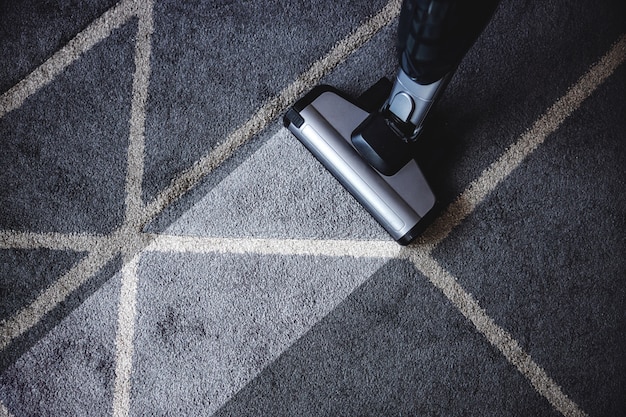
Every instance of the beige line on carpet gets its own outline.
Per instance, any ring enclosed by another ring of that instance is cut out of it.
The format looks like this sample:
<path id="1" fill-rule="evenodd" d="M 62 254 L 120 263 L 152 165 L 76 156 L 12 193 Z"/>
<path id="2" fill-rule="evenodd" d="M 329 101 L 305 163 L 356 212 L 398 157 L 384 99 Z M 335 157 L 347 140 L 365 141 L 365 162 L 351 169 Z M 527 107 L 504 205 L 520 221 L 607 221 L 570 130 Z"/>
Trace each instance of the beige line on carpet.
<path id="1" fill-rule="evenodd" d="M 38 249 L 69 250 L 79 252 L 91 251 L 101 239 L 105 237 L 104 235 L 97 235 L 78 233 L 71 233 L 67 234 L 59 233 L 43 233 L 27 232 L 8 230 L 0 230 L 0 249 Z"/>
<path id="2" fill-rule="evenodd" d="M 301 255 L 366 258 L 387 258 L 391 259 L 397 257 L 403 248 L 393 241 L 339 240 L 293 239 L 249 238 L 196 237 L 163 235 L 154 235 L 150 244 L 146 247 L 145 251 L 164 252 L 210 253 L 220 253 L 274 255 Z"/>
<path id="3" fill-rule="evenodd" d="M 133 343 L 136 315 L 136 302 L 139 259 L 141 255 L 137 254 L 129 260 L 124 260 L 121 276 L 122 283 L 121 287 L 118 311 L 117 330 L 115 344 L 116 349 L 115 362 L 115 375 L 113 393 L 113 417 L 120 417 L 128 416 L 130 408 L 131 374 L 132 369 Z"/>
<path id="4" fill-rule="evenodd" d="M 144 1 L 139 4 L 137 12 L 139 19 L 134 59 L 135 71 L 133 79 L 131 113 L 130 120 L 129 142 L 127 156 L 126 197 L 126 223 L 139 226 L 137 222 L 144 205 L 142 198 L 142 186 L 144 170 L 145 129 L 146 109 L 151 68 L 151 40 L 154 29 L 153 16 L 153 1 Z"/>
<path id="5" fill-rule="evenodd" d="M 135 0 L 124 0 L 103 14 L 85 29 L 79 33 L 62 48 L 27 76 L 6 92 L 0 96 L 0 119 L 8 113 L 18 108 L 30 97 L 50 82 L 87 51 L 106 38 L 115 30 L 127 22 L 135 13 Z"/>
<path id="6" fill-rule="evenodd" d="M 150 57 L 152 49 L 152 35 L 154 31 L 153 10 L 153 1 L 142 2 L 137 11 L 138 18 L 137 41 L 135 45 L 135 73 L 133 77 L 133 88 L 128 149 L 126 184 L 126 215 L 124 223 L 130 232 L 141 233 L 140 217 L 144 207 L 141 193 L 144 171 L 144 164 L 146 105 L 148 98 L 148 88 L 150 81 Z M 133 337 L 135 330 L 137 291 L 137 269 L 141 252 L 136 253 L 125 246 L 122 250 L 124 254 L 120 294 L 118 310 L 117 329 L 115 341 L 115 379 L 113 389 L 113 417 L 124 417 L 129 415 L 130 407 L 131 374 L 133 363 Z"/>
<path id="7" fill-rule="evenodd" d="M 139 5 L 137 12 L 139 20 L 134 60 L 135 68 L 133 79 L 133 85 L 127 165 L 125 226 L 132 232 L 141 233 L 141 216 L 145 208 L 142 197 L 142 186 L 144 171 L 145 130 L 146 110 L 151 69 L 151 46 L 154 29 L 153 14 L 153 0 L 147 0 Z M 116 338 L 115 374 L 112 405 L 114 417 L 124 417 L 129 415 L 130 407 L 131 377 L 134 345 L 133 340 L 135 331 L 137 284 L 138 277 L 137 270 L 141 252 L 137 253 L 133 248 L 124 247 L 123 251 L 124 255 L 121 279 L 122 279 L 118 309 L 118 316 Z"/>

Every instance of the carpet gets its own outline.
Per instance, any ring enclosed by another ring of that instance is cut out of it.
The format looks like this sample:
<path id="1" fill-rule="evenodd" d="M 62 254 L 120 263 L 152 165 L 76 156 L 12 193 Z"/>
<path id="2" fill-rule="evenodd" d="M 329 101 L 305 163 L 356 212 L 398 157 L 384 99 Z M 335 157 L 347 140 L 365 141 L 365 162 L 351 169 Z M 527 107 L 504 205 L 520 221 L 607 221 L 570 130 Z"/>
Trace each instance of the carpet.
<path id="1" fill-rule="evenodd" d="M 438 199 L 438 216 L 412 246 L 399 247 L 282 125 L 282 116 L 292 103 L 316 85 L 325 82 L 357 97 L 381 77 L 395 77 L 395 40 L 400 1 L 240 1 L 108 0 L 102 1 L 26 0 L 0 3 L 0 301 L 0 416 L 280 415 L 375 416 L 626 416 L 626 67 L 626 11 L 621 1 L 502 1 L 488 27 L 464 59 L 431 116 L 417 158 Z"/>

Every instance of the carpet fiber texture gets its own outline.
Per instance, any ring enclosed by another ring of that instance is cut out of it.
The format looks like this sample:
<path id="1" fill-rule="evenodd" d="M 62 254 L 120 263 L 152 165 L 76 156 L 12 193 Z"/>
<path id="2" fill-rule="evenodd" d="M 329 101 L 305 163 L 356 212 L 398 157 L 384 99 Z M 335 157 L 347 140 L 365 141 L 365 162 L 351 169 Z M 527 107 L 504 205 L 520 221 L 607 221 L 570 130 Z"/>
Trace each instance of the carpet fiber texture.
<path id="1" fill-rule="evenodd" d="M 417 159 L 438 198 L 438 217 L 410 247 L 398 246 L 281 123 L 282 115 L 295 100 L 320 83 L 330 84 L 356 97 L 382 77 L 394 78 L 397 67 L 395 45 L 400 1 L 312 1 L 27 0 L 0 2 L 0 417 L 45 416 L 616 416 L 626 416 L 626 49 L 626 12 L 622 1 L 502 1 L 488 27 L 464 59 L 426 127 Z"/>

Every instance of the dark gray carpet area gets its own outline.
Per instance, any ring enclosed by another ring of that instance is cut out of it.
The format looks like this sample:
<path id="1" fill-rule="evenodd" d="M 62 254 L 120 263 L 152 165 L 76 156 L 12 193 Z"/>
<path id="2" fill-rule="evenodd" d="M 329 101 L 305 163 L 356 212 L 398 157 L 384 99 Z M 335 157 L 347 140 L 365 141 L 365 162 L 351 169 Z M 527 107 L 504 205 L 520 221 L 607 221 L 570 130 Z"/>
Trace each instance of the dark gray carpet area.
<path id="1" fill-rule="evenodd" d="M 42 63 L 55 52 L 69 42 L 73 37 L 114 4 L 115 0 L 100 0 L 73 2 L 62 0 L 50 1 L 26 0 L 17 2 L 8 0 L 2 0 L 0 4 L 0 54 L 3 58 L 3 64 L 0 68 L 0 91 L 6 91 Z"/>
<path id="2" fill-rule="evenodd" d="M 124 189 L 126 170 L 133 63 L 133 45 L 130 41 L 135 37 L 136 24 L 129 22 L 91 50 L 85 53 L 81 60 L 74 63 L 52 83 L 44 87 L 21 107 L 0 120 L 4 149 L 0 157 L 2 167 L 12 167 L 2 173 L 3 186 L 0 192 L 3 203 L 0 207 L 0 216 L 3 228 L 17 230 L 44 232 L 79 232 L 106 233 L 121 225 L 124 211 Z"/>
<path id="3" fill-rule="evenodd" d="M 406 262 L 394 261 L 382 268 L 329 315 L 320 322 L 218 412 L 218 416 L 255 415 L 307 416 L 312 414 L 345 416 L 362 415 L 512 415 L 556 415 L 509 364 L 471 327 L 463 317 Z M 501 387 L 512 387 L 504 392 Z"/>
<path id="4" fill-rule="evenodd" d="M 356 98 L 381 77 L 395 77 L 398 2 L 329 1 L 0 0 L 0 417 L 49 416 L 605 416 L 626 417 L 626 63 L 626 8 L 621 0 L 502 1 L 486 29 L 464 59 L 426 125 L 416 158 L 438 198 L 438 214 L 456 225 L 427 253 L 428 239 L 402 250 L 281 123 L 288 105 L 317 83 L 331 84 Z M 521 160 L 502 162 L 511 173 L 485 172 L 542 119 L 546 126 L 562 116 L 536 148 L 523 148 Z M 607 72 L 594 89 L 575 90 L 578 101 L 558 101 L 599 63 Z M 490 181 L 493 186 L 467 213 L 458 195 L 473 199 Z M 434 235 L 447 224 L 436 223 L 426 232 Z"/>
<path id="5" fill-rule="evenodd" d="M 490 315 L 510 329 L 525 349 L 562 382 L 568 391 L 587 409 L 600 410 L 601 415 L 622 415 L 625 400 L 610 396 L 610 392 L 623 392 L 626 382 L 624 370 L 626 337 L 626 234 L 626 197 L 622 191 L 626 180 L 626 170 L 616 167 L 626 167 L 626 144 L 623 139 L 626 119 L 617 114 L 598 114 L 597 109 L 626 95 L 626 85 L 618 78 L 626 76 L 626 71 L 621 67 L 615 79 L 609 81 L 539 150 L 500 187 L 453 236 L 437 249 L 436 256 L 451 271 L 458 274 L 464 287 L 477 296 Z"/>

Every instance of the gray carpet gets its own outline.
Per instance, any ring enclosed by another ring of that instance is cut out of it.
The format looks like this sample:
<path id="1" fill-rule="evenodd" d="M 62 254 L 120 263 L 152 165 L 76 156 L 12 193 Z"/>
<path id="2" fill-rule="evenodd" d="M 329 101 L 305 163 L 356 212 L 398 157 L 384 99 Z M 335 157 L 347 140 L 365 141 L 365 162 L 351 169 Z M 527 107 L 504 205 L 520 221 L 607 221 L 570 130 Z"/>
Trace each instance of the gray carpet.
<path id="1" fill-rule="evenodd" d="M 394 77 L 398 1 L 332 2 L 102 1 L 0 1 L 0 343 L 0 416 L 137 416 L 141 415 L 290 416 L 626 416 L 626 48 L 626 11 L 621 1 L 502 1 L 489 26 L 465 58 L 428 124 L 417 158 L 439 199 L 438 216 L 422 237 L 409 247 L 399 247 L 281 124 L 282 115 L 295 100 L 318 83 L 329 83 L 356 96 L 383 76 Z"/>

